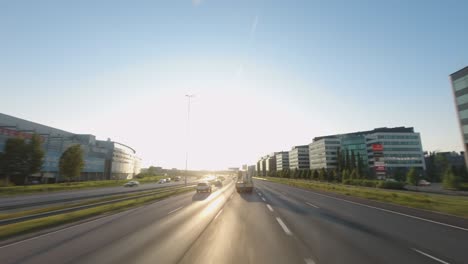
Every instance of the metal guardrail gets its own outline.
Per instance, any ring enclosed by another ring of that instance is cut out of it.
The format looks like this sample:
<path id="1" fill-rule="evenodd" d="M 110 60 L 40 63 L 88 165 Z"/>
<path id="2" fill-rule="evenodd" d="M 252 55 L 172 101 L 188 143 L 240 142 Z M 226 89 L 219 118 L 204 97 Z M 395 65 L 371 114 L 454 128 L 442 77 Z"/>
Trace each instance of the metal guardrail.
<path id="1" fill-rule="evenodd" d="M 55 210 L 47 212 L 30 215 L 14 218 L 0 220 L 0 226 L 5 225 L 22 222 L 29 220 L 35 219 L 72 212 L 95 207 L 114 203 L 144 197 L 151 196 L 157 194 L 183 189 L 195 187 L 197 185 L 191 185 L 189 186 L 161 188 L 158 188 L 158 190 L 152 191 L 144 194 L 127 197 L 120 198 L 107 201 L 105 201 L 84 205 Z"/>
<path id="2" fill-rule="evenodd" d="M 158 189 L 176 188 L 183 184 L 182 183 L 174 186 L 164 187 L 159 187 L 144 189 L 138 189 L 130 191 L 125 191 L 110 193 L 98 194 L 79 197 L 66 198 L 57 200 L 45 201 L 39 202 L 35 202 L 23 204 L 19 204 L 0 206 L 0 211 L 7 210 L 25 208 L 37 206 L 42 205 L 46 205 L 57 204 L 74 201 L 90 199 L 95 198 L 99 198 L 109 196 L 142 192 Z"/>

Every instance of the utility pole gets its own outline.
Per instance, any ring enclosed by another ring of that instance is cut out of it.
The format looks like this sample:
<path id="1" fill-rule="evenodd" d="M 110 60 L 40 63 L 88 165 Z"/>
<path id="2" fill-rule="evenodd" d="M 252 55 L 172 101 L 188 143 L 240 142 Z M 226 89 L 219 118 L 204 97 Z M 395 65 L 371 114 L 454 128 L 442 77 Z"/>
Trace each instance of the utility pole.
<path id="1" fill-rule="evenodd" d="M 192 94 L 187 94 L 184 96 L 186 96 L 188 100 L 187 110 L 187 136 L 186 141 L 187 139 L 186 148 L 185 169 L 185 185 L 187 185 L 188 164 L 189 143 L 190 141 L 190 108 L 191 98 L 192 98 L 196 95 Z"/>

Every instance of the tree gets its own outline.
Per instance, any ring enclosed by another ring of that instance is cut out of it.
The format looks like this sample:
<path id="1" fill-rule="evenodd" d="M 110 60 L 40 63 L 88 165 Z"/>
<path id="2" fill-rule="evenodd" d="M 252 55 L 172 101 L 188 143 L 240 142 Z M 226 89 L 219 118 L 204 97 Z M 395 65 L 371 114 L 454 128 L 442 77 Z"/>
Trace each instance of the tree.
<path id="1" fill-rule="evenodd" d="M 402 168 L 396 168 L 394 172 L 393 177 L 396 181 L 400 181 L 401 182 L 405 181 L 405 176 L 404 169 Z"/>
<path id="2" fill-rule="evenodd" d="M 27 152 L 25 140 L 21 138 L 9 138 L 5 143 L 2 166 L 2 170 L 6 178 L 7 182 L 11 181 L 17 184 L 24 184 L 24 180 L 28 173 L 29 169 L 27 163 Z"/>
<path id="3" fill-rule="evenodd" d="M 27 154 L 28 169 L 27 175 L 35 174 L 36 173 L 40 172 L 41 168 L 42 168 L 44 156 L 44 152 L 41 146 L 41 139 L 39 135 L 34 133 L 30 141 L 26 146 L 27 150 Z"/>
<path id="4" fill-rule="evenodd" d="M 349 179 L 349 174 L 347 169 L 345 169 L 342 171 L 341 178 L 342 178 L 342 182 L 344 182 Z"/>
<path id="5" fill-rule="evenodd" d="M 407 184 L 415 186 L 418 184 L 418 176 L 415 168 L 413 166 L 408 172 L 406 176 L 406 180 Z"/>
<path id="6" fill-rule="evenodd" d="M 82 149 L 81 149 L 80 145 L 75 145 L 70 147 L 61 155 L 59 163 L 60 174 L 69 180 L 80 176 L 82 170 L 84 166 L 83 153 Z"/>
<path id="7" fill-rule="evenodd" d="M 341 171 L 343 168 L 343 163 L 342 159 L 343 159 L 342 151 L 340 147 L 338 147 L 337 150 L 337 167 L 338 171 Z"/>
<path id="8" fill-rule="evenodd" d="M 461 180 L 459 176 L 455 174 L 452 168 L 450 167 L 449 167 L 444 174 L 442 184 L 445 189 L 456 190 L 457 190 L 460 188 L 460 184 Z"/>
<path id="9" fill-rule="evenodd" d="M 349 151 L 350 150 L 346 149 L 345 160 L 345 169 L 349 170 L 351 168 L 350 161 Z"/>
<path id="10" fill-rule="evenodd" d="M 357 167 L 356 165 L 357 173 L 357 177 L 359 178 L 363 178 L 364 174 L 363 176 L 363 168 L 364 166 L 362 158 L 360 155 L 360 154 L 358 151 L 357 158 Z"/>
<path id="11" fill-rule="evenodd" d="M 334 169 L 330 171 L 329 176 L 329 181 L 335 181 L 337 180 L 337 176 L 336 169 L 335 171 Z"/>
<path id="12" fill-rule="evenodd" d="M 353 180 L 351 179 L 356 179 L 357 178 L 357 174 L 356 169 L 353 169 L 350 174 L 349 177 L 349 179 Z"/>
<path id="13" fill-rule="evenodd" d="M 351 153 L 350 169 L 355 169 L 356 167 L 356 157 L 353 149 L 351 152 Z"/>
<path id="14" fill-rule="evenodd" d="M 319 178 L 319 174 L 318 170 L 314 170 L 313 173 L 313 178 L 314 180 L 318 180 Z"/>
<path id="15" fill-rule="evenodd" d="M 319 180 L 322 181 L 326 180 L 327 178 L 326 170 L 323 168 L 320 169 L 318 175 L 319 173 Z"/>

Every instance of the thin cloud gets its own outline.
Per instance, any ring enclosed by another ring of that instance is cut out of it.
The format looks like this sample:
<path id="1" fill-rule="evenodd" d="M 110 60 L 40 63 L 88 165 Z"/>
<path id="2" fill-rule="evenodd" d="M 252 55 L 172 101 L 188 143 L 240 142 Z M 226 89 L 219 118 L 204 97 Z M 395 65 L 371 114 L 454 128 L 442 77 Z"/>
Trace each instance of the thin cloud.
<path id="1" fill-rule="evenodd" d="M 256 15 L 253 22 L 251 26 L 250 35 L 251 38 L 253 38 L 255 34 L 258 22 L 258 15 Z"/>
<path id="2" fill-rule="evenodd" d="M 192 0 L 192 4 L 195 6 L 197 6 L 201 4 L 202 4 L 203 0 Z"/>

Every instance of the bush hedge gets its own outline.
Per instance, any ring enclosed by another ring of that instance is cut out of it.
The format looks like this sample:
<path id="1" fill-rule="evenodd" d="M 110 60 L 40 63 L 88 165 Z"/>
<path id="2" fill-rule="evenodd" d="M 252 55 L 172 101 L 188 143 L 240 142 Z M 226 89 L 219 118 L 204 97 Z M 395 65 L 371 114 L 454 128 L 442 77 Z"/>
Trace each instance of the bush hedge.
<path id="1" fill-rule="evenodd" d="M 350 185 L 379 188 L 388 189 L 403 189 L 404 187 L 404 183 L 400 182 L 388 181 L 377 180 L 357 179 L 347 179 L 343 181 L 343 184 Z"/>

